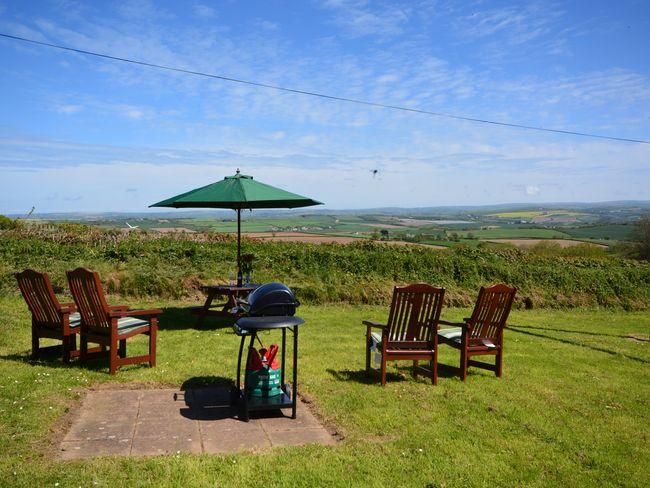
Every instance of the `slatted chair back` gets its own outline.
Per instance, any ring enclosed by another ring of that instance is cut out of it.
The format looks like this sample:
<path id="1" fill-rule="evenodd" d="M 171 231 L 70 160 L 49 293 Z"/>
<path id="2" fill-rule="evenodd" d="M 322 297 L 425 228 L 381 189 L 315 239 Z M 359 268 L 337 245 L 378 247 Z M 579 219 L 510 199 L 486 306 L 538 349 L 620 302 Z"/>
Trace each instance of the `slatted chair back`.
<path id="1" fill-rule="evenodd" d="M 35 322 L 40 325 L 51 326 L 62 325 L 62 321 L 60 313 L 61 306 L 55 294 L 49 278 L 46 273 L 40 273 L 30 269 L 15 274 L 19 287 L 31 313 Z"/>
<path id="2" fill-rule="evenodd" d="M 501 335 L 509 315 L 516 292 L 516 288 L 508 286 L 504 284 L 499 284 L 488 287 L 481 287 L 476 304 L 469 322 L 472 327 L 471 339 L 475 339 L 479 338 L 497 340 Z"/>
<path id="3" fill-rule="evenodd" d="M 413 284 L 394 288 L 392 302 L 388 320 L 388 341 L 432 341 L 432 335 L 436 330 L 443 302 L 444 288 L 437 288 L 427 284 Z"/>
<path id="4" fill-rule="evenodd" d="M 110 333 L 111 322 L 110 315 L 110 308 L 106 300 L 98 273 L 87 270 L 82 267 L 66 273 L 71 293 L 82 320 L 82 327 L 101 333 Z"/>

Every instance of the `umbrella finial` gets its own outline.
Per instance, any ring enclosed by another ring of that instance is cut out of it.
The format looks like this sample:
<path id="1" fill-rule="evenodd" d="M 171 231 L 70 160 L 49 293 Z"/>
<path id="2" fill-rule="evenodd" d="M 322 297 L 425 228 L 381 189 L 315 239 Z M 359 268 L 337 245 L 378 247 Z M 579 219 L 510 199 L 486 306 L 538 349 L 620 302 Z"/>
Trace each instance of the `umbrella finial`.
<path id="1" fill-rule="evenodd" d="M 236 174 L 240 174 L 240 170 L 238 167 L 236 170 Z"/>

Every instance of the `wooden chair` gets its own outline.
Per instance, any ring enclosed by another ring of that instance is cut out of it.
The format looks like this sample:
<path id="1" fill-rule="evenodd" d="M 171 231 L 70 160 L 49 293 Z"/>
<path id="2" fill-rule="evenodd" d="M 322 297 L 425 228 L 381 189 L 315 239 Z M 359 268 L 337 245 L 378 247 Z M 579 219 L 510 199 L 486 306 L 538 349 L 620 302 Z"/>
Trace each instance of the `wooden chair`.
<path id="1" fill-rule="evenodd" d="M 38 359 L 40 352 L 61 346 L 40 347 L 40 338 L 47 338 L 62 340 L 63 359 L 65 363 L 69 362 L 71 358 L 79 355 L 76 345 L 76 335 L 80 329 L 80 318 L 73 303 L 60 303 L 55 294 L 49 276 L 45 273 L 41 273 L 28 269 L 15 274 L 21 292 L 32 315 L 32 359 Z"/>
<path id="2" fill-rule="evenodd" d="M 466 319 L 461 323 L 448 322 L 443 320 L 438 321 L 443 325 L 454 325 L 460 327 L 440 329 L 437 334 L 439 344 L 447 344 L 461 351 L 460 368 L 445 366 L 458 372 L 462 380 L 466 379 L 468 365 L 494 371 L 497 377 L 502 377 L 503 361 L 503 333 L 517 289 L 500 283 L 489 287 L 481 287 L 476 304 L 471 317 Z M 471 356 L 492 355 L 496 356 L 494 365 L 488 363 L 471 360 Z"/>
<path id="3" fill-rule="evenodd" d="M 66 273 L 72 295 L 81 316 L 80 355 L 80 361 L 85 362 L 87 358 L 88 342 L 96 343 L 109 347 L 110 358 L 109 367 L 110 375 L 114 374 L 120 366 L 142 362 L 148 362 L 151 367 L 155 367 L 156 355 L 157 315 L 163 312 L 159 309 L 143 310 L 130 310 L 128 306 L 108 306 L 98 273 L 81 268 Z M 145 334 L 149 336 L 149 353 L 145 355 L 126 358 L 126 339 L 140 334 Z M 136 318 L 139 316 L 149 317 L 149 320 Z"/>
<path id="4" fill-rule="evenodd" d="M 437 384 L 437 337 L 435 333 L 443 302 L 445 290 L 425 284 L 414 284 L 406 286 L 395 287 L 387 324 L 366 320 L 362 322 L 367 326 L 366 335 L 366 372 L 369 373 L 371 368 L 370 364 L 371 350 L 377 350 L 381 355 L 381 386 L 386 384 L 386 362 L 392 360 L 412 360 L 414 378 L 420 371 L 430 377 L 433 384 Z M 430 370 L 422 368 L 418 365 L 418 360 L 430 360 Z M 378 328 L 382 332 L 373 332 L 372 328 Z"/>

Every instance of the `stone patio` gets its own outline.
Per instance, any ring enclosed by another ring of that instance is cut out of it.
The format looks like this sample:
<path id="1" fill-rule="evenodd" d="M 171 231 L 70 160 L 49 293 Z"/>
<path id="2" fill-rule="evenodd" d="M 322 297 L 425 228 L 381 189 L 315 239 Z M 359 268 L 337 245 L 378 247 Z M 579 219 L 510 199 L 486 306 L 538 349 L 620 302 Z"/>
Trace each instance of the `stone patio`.
<path id="1" fill-rule="evenodd" d="M 88 458 L 101 455 L 130 456 L 141 456 L 184 453 L 227 453 L 245 450 L 257 451 L 275 446 L 308 444 L 315 443 L 332 445 L 337 442 L 302 402 L 298 401 L 297 420 L 290 419 L 290 410 L 261 413 L 257 415 L 252 414 L 249 423 L 237 419 L 237 410 L 229 405 L 229 387 L 211 387 L 182 391 L 171 389 L 141 390 L 97 390 L 88 392 L 69 430 L 60 444 L 60 458 L 65 460 Z"/>

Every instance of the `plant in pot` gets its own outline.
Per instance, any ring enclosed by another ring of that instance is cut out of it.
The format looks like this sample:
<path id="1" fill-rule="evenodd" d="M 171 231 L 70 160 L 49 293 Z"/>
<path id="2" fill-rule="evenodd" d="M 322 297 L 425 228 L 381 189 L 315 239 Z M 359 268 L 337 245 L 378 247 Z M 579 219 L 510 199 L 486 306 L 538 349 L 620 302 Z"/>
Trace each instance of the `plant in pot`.
<path id="1" fill-rule="evenodd" d="M 253 267 L 254 255 L 252 254 L 243 254 L 241 257 L 241 270 L 244 277 L 244 284 L 247 285 L 251 284 Z"/>

